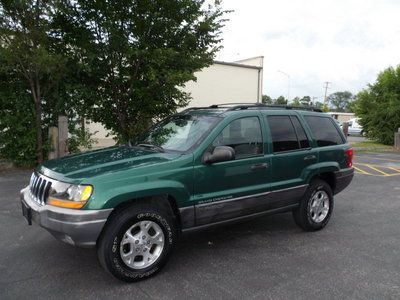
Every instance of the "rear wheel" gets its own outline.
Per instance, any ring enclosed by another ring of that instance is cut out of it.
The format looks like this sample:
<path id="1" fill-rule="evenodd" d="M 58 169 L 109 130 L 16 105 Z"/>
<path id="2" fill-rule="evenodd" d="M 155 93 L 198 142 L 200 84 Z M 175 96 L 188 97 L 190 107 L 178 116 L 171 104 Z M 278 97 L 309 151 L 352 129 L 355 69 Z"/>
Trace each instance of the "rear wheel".
<path id="1" fill-rule="evenodd" d="M 297 209 L 293 211 L 293 216 L 296 224 L 303 229 L 307 231 L 313 231 L 322 229 L 328 223 L 332 213 L 334 204 L 333 195 L 332 191 L 329 185 L 324 180 L 316 179 L 311 182 L 309 187 L 302 199 L 300 205 Z"/>
<path id="2" fill-rule="evenodd" d="M 173 219 L 168 212 L 151 205 L 146 205 L 135 204 L 122 210 L 112 217 L 102 234 L 98 242 L 98 255 L 101 265 L 110 273 L 119 279 L 129 282 L 136 281 L 150 277 L 159 271 L 165 264 L 169 257 L 177 237 L 175 225 Z"/>

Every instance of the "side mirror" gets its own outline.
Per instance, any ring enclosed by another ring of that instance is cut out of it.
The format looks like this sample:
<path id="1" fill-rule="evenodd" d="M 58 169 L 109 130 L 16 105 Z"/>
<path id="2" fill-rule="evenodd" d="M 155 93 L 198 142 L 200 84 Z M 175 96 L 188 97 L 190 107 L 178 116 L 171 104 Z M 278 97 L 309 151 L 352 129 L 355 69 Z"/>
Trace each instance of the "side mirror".
<path id="1" fill-rule="evenodd" d="M 235 158 L 235 151 L 232 147 L 226 146 L 216 146 L 212 152 L 213 153 L 207 152 L 205 153 L 203 157 L 203 163 L 206 164 L 211 164 L 219 162 L 234 160 Z"/>

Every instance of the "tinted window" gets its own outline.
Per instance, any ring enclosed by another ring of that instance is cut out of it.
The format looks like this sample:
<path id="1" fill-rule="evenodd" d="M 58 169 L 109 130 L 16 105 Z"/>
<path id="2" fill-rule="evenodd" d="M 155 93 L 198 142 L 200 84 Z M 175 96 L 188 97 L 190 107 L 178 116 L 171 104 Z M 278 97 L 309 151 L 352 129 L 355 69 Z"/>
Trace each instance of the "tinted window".
<path id="1" fill-rule="evenodd" d="M 299 145 L 296 134 L 295 130 L 289 116 L 268 116 L 267 118 L 271 133 L 273 145 L 273 151 L 276 152 L 287 151 L 299 149 Z"/>
<path id="2" fill-rule="evenodd" d="M 292 115 L 291 119 L 296 131 L 298 140 L 299 140 L 301 149 L 302 148 L 308 148 L 310 147 L 308 138 L 307 137 L 303 127 L 302 126 L 297 117 L 293 116 Z"/>
<path id="3" fill-rule="evenodd" d="M 342 138 L 334 124 L 332 119 L 327 117 L 305 116 L 306 121 L 309 125 L 312 133 L 317 141 L 319 147 L 334 145 L 343 144 Z"/>
<path id="4" fill-rule="evenodd" d="M 242 158 L 257 155 L 263 153 L 261 129 L 259 119 L 256 117 L 246 117 L 248 118 L 243 118 L 233 121 L 227 126 L 223 130 L 214 141 L 213 144 L 214 147 L 219 146 L 230 146 L 235 150 L 236 158 Z"/>

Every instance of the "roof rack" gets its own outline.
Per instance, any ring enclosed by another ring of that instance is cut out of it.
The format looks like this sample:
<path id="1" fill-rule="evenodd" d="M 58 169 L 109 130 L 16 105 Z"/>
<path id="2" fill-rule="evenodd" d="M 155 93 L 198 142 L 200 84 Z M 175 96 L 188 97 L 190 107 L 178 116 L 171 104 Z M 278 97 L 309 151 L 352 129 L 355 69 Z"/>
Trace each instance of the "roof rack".
<path id="1" fill-rule="evenodd" d="M 187 112 L 194 110 L 211 109 L 226 109 L 226 111 L 230 111 L 250 109 L 289 109 L 309 111 L 320 112 L 324 112 L 319 108 L 314 107 L 308 106 L 310 107 L 302 106 L 279 105 L 268 105 L 261 103 L 224 103 L 220 104 L 214 104 L 210 106 L 206 107 L 197 107 L 187 108 L 186 110 L 182 111 L 182 113 Z"/>
<path id="2" fill-rule="evenodd" d="M 261 103 L 227 103 L 223 104 L 215 104 L 208 107 L 208 108 L 214 109 L 219 108 L 227 108 L 227 111 L 240 110 L 255 108 L 260 109 L 270 109 L 268 108 L 277 109 L 290 109 L 301 110 L 319 112 L 324 112 L 319 108 L 314 107 L 308 106 L 310 107 L 302 106 L 278 105 L 268 105 Z M 206 109 L 207 107 L 206 107 L 202 109 Z"/>

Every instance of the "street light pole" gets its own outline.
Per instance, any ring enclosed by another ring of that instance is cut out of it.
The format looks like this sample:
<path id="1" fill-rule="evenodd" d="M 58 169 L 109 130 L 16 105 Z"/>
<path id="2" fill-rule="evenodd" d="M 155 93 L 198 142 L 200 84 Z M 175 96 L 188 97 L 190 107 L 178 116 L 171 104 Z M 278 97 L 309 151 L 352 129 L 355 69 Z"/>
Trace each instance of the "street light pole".
<path id="1" fill-rule="evenodd" d="M 324 98 L 324 104 L 327 104 L 327 91 L 331 82 L 324 82 L 325 93 Z"/>
<path id="2" fill-rule="evenodd" d="M 286 104 L 288 105 L 290 98 L 290 86 L 291 80 L 290 76 L 286 73 L 280 70 L 278 70 L 278 72 L 284 74 L 288 79 L 288 87 L 287 98 L 287 102 Z"/>

